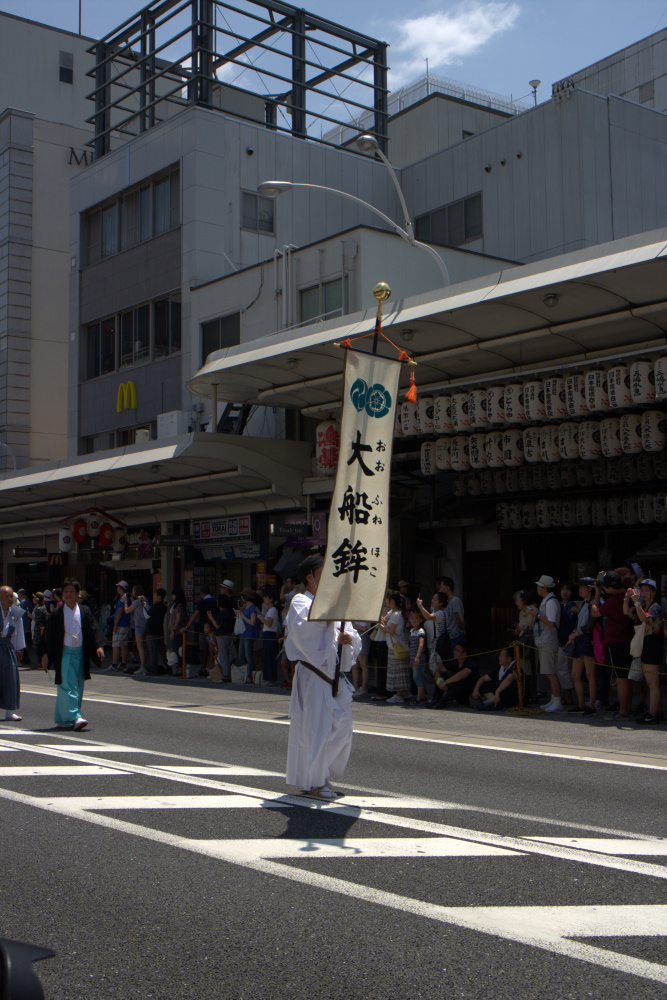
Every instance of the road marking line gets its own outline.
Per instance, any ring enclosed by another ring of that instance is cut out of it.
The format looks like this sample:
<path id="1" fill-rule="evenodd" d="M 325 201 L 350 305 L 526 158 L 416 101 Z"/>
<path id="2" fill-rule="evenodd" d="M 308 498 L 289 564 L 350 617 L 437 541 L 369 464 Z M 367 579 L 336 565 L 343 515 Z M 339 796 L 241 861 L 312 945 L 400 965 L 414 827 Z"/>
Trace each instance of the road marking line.
<path id="1" fill-rule="evenodd" d="M 294 808 L 280 801 L 267 801 L 246 796 L 228 793 L 219 795 L 213 794 L 209 795 L 115 796 L 66 797 L 73 808 L 84 810 L 107 811 L 151 809 L 160 810 L 185 809 L 261 809 L 265 808 L 286 809 Z M 49 802 L 59 802 L 58 797 L 48 799 Z"/>
<path id="2" fill-rule="evenodd" d="M 488 907 L 446 907 L 432 904 L 309 871 L 305 871 L 266 859 L 247 859 L 231 856 L 224 860 L 241 867 L 303 884 L 320 891 L 331 891 L 349 897 L 429 919 L 537 947 L 543 950 L 667 985 L 667 967 L 630 956 L 586 945 L 562 936 L 568 930 L 555 925 L 553 915 L 560 907 L 527 907 L 528 917 L 521 919 L 522 908 Z M 155 842 L 211 857 L 219 858 L 219 842 L 194 841 L 162 831 L 153 830 L 100 814 L 76 810 L 65 800 L 50 801 L 0 789 L 0 796 L 20 804 L 32 806 Z M 667 926 L 666 907 L 646 905 L 622 907 L 566 907 L 567 911 L 598 911 L 599 920 L 604 923 L 604 911 L 612 910 L 618 934 L 641 934 L 644 927 L 663 929 Z M 548 911 L 546 920 L 538 921 L 535 915 L 544 909 Z M 511 911 L 515 920 L 508 920 L 506 914 Z M 581 919 L 576 926 L 584 926 Z"/>
<path id="3" fill-rule="evenodd" d="M 225 791 L 270 801 L 280 801 L 305 808 L 324 809 L 355 819 L 368 820 L 390 826 L 453 837 L 527 853 L 546 856 L 664 879 L 667 879 L 667 867 L 629 859 L 601 855 L 561 846 L 529 841 L 525 838 L 503 836 L 451 826 L 333 802 L 327 803 L 297 795 L 285 795 L 281 793 L 223 782 L 206 777 L 166 771 L 160 768 L 113 761 L 110 765 L 115 769 L 167 780 L 213 788 L 220 792 Z M 68 760 L 68 752 L 33 746 L 31 752 Z M 97 760 L 91 758 L 87 763 L 98 764 Z M 22 749 L 21 744 L 14 744 L 15 748 Z"/>
<path id="4" fill-rule="evenodd" d="M 447 837 L 407 838 L 347 838 L 341 839 L 288 839 L 284 838 L 244 840 L 207 840 L 207 850 L 212 852 L 218 849 L 221 860 L 267 858 L 313 860 L 328 859 L 390 857 L 474 857 L 521 856 L 518 852 Z"/>
<path id="5" fill-rule="evenodd" d="M 66 743 L 60 744 L 40 743 L 34 745 L 40 747 L 61 750 L 71 752 L 98 752 L 117 753 L 140 754 L 152 754 L 153 751 L 146 749 L 109 744 L 99 744 L 97 745 L 76 743 L 70 744 Z M 30 747 L 26 745 L 25 749 L 29 751 Z M 173 756 L 178 760 L 178 755 L 167 755 Z"/>
<path id="6" fill-rule="evenodd" d="M 184 765 L 156 765 L 155 767 L 162 771 L 190 775 L 248 776 L 286 777 L 284 772 L 270 771 L 241 766 L 233 765 L 194 766 Z"/>
<path id="7" fill-rule="evenodd" d="M 667 839 L 656 839 L 642 840 L 611 838 L 607 839 L 587 838 L 528 837 L 527 839 L 593 851 L 611 855 L 662 856 L 667 856 Z"/>
<path id="8" fill-rule="evenodd" d="M 88 776 L 104 774 L 122 775 L 127 772 L 110 767 L 99 765 L 88 765 L 51 766 L 30 766 L 0 767 L 0 779 L 7 777 L 38 776 Z"/>
<path id="9" fill-rule="evenodd" d="M 546 757 L 563 760 L 655 770 L 667 770 L 667 758 L 663 755 L 633 754 L 622 757 L 600 756 L 600 751 L 577 748 L 569 749 L 563 745 L 533 743 L 526 746 L 519 740 L 503 740 L 499 738 L 497 742 L 490 742 L 484 737 L 469 737 L 450 735 L 413 735 L 415 731 L 388 732 L 372 725 L 355 723 L 353 732 L 358 736 L 371 736 L 468 748 Z M 132 708 L 200 715 L 217 718 L 226 718 L 235 721 L 256 722 L 280 725 L 289 725 L 288 719 L 236 714 L 232 711 L 223 709 L 216 711 L 115 700 L 89 695 L 87 701 Z M 50 691 L 26 690 L 28 694 L 55 697 Z M 611 754 L 615 751 L 603 751 L 604 754 Z M 543 747 L 536 750 L 530 747 Z M 555 746 L 559 749 L 547 749 Z"/>

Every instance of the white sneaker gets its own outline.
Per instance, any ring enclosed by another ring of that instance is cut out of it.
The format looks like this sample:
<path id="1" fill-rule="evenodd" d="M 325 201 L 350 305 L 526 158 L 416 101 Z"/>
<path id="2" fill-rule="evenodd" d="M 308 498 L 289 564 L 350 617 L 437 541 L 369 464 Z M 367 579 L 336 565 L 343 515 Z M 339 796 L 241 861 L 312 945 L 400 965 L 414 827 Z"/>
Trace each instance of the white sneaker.
<path id="1" fill-rule="evenodd" d="M 553 695 L 547 702 L 540 706 L 541 711 L 549 711 L 554 701 Z"/>
<path id="2" fill-rule="evenodd" d="M 398 694 L 396 694 L 387 700 L 387 704 L 404 704 L 404 698 Z"/>
<path id="3" fill-rule="evenodd" d="M 552 701 L 545 706 L 543 706 L 542 710 L 551 713 L 555 712 L 559 712 L 563 710 L 562 706 L 561 699 L 552 699 Z"/>
<path id="4" fill-rule="evenodd" d="M 361 697 L 367 694 L 367 690 L 360 687 L 353 692 L 352 697 L 355 698 Z"/>
<path id="5" fill-rule="evenodd" d="M 81 717 L 76 720 L 73 727 L 75 731 L 81 731 L 87 727 L 88 721 Z"/>
<path id="6" fill-rule="evenodd" d="M 11 711 L 7 711 L 5 717 L 5 721 L 22 721 L 22 717 L 15 713 Z"/>

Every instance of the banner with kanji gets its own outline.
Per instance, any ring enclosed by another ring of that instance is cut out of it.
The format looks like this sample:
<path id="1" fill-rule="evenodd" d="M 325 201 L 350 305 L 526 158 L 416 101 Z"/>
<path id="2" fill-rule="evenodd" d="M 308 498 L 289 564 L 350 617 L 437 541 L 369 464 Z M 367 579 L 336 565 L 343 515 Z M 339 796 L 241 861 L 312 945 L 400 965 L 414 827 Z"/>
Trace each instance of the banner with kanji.
<path id="1" fill-rule="evenodd" d="M 378 620 L 384 604 L 388 572 L 390 473 L 396 406 L 401 366 L 400 362 L 348 350 L 346 354 L 339 454 L 334 491 L 329 516 L 326 554 L 323 569 L 309 615 L 310 620 Z"/>

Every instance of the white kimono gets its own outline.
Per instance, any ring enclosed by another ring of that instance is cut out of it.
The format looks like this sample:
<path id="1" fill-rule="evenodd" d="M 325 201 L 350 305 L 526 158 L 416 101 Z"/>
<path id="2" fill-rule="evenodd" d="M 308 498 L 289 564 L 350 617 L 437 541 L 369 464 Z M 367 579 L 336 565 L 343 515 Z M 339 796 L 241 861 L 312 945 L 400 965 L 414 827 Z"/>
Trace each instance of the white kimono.
<path id="1" fill-rule="evenodd" d="M 351 624 L 347 622 L 345 629 L 352 637 L 352 644 L 341 646 L 336 642 L 341 622 L 308 622 L 308 616 L 314 595 L 308 592 L 294 595 L 287 616 L 286 656 L 291 661 L 297 661 L 290 704 L 290 723 L 286 783 L 307 789 L 322 787 L 333 773 L 340 776 L 346 767 L 351 749 L 353 729 L 352 714 L 352 686 L 342 673 L 349 671 L 355 662 L 361 649 L 361 639 Z M 314 672 L 303 666 L 300 661 L 308 662 L 333 679 L 339 650 L 342 650 L 341 673 L 338 695 L 334 699 L 331 686 Z"/>

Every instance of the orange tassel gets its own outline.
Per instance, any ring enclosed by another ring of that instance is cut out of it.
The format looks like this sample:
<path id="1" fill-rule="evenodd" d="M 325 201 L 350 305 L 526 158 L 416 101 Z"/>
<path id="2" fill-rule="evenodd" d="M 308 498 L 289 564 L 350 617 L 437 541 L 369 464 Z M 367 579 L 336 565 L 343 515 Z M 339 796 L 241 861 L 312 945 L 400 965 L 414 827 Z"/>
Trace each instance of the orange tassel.
<path id="1" fill-rule="evenodd" d="M 351 340 L 348 338 L 340 342 L 340 347 L 342 348 L 351 349 L 352 345 Z"/>
<path id="2" fill-rule="evenodd" d="M 410 360 L 409 356 L 405 351 L 401 351 L 398 358 L 398 361 L 403 362 L 409 362 Z"/>
<path id="3" fill-rule="evenodd" d="M 411 371 L 410 376 L 410 387 L 405 397 L 408 402 L 413 403 L 417 403 L 417 390 L 416 388 L 414 371 Z"/>

